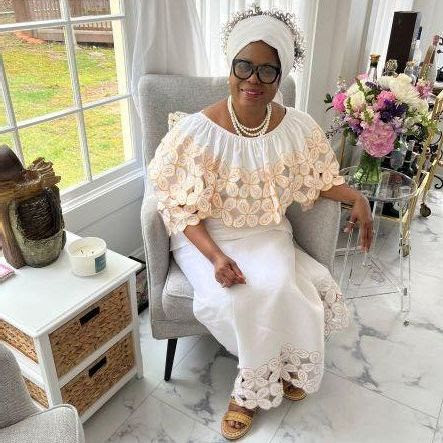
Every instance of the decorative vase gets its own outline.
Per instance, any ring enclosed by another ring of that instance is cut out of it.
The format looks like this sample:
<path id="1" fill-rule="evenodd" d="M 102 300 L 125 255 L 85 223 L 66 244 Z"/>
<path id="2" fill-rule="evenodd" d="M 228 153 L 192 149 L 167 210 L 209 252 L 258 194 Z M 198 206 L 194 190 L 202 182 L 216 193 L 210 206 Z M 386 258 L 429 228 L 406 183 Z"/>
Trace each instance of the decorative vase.
<path id="1" fill-rule="evenodd" d="M 374 157 L 370 155 L 364 150 L 363 151 L 359 163 L 353 175 L 353 180 L 355 183 L 373 185 L 378 184 L 380 180 L 381 174 L 381 158 Z"/>

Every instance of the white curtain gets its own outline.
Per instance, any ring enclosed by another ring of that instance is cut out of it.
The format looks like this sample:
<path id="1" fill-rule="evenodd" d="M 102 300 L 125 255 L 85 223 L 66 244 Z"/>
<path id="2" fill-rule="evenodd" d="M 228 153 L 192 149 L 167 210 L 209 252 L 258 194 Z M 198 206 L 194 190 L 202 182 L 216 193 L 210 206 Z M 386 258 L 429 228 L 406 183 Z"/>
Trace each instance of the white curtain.
<path id="1" fill-rule="evenodd" d="M 132 92 L 137 109 L 138 109 L 138 81 L 143 74 L 179 74 L 193 76 L 204 76 L 209 75 L 209 66 L 199 20 L 194 0 L 136 0 L 137 27 L 133 58 L 131 86 Z"/>

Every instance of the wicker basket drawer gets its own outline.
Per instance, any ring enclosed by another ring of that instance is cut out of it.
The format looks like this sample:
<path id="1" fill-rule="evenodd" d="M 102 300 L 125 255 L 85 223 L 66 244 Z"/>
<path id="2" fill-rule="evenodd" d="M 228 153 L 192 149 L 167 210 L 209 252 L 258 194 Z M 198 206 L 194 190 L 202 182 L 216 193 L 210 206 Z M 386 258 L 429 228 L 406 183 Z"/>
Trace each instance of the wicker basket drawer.
<path id="1" fill-rule="evenodd" d="M 38 362 L 35 348 L 33 339 L 18 329 L 6 322 L 0 319 L 0 341 L 3 341 L 9 344 L 15 348 L 34 361 Z"/>
<path id="2" fill-rule="evenodd" d="M 130 302 L 128 292 L 128 284 L 126 283 L 116 289 L 96 303 L 92 305 L 49 335 L 52 350 L 57 373 L 60 378 L 111 338 L 127 326 L 131 320 L 131 313 Z"/>
<path id="3" fill-rule="evenodd" d="M 48 408 L 48 400 L 46 394 L 46 393 L 43 388 L 40 387 L 25 377 L 23 377 L 27 388 L 29 393 L 33 399 L 43 406 L 47 408 Z"/>
<path id="4" fill-rule="evenodd" d="M 92 405 L 127 373 L 135 366 L 134 348 L 132 334 L 133 333 L 129 333 L 94 362 L 61 388 L 61 393 L 63 401 L 76 407 L 80 415 Z"/>

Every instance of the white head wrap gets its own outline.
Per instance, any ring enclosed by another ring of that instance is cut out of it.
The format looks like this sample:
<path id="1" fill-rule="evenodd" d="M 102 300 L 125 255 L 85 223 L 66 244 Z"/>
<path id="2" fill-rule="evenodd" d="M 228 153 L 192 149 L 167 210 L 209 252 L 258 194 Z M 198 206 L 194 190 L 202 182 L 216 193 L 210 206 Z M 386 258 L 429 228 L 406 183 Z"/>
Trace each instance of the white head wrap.
<path id="1" fill-rule="evenodd" d="M 231 67 L 233 59 L 244 47 L 253 42 L 261 40 L 277 50 L 280 61 L 282 73 L 281 76 L 281 82 L 285 79 L 289 73 L 294 63 L 294 43 L 295 37 L 287 26 L 282 22 L 274 17 L 266 15 L 256 15 L 244 19 L 238 22 L 231 31 L 228 38 L 226 48 L 226 55 L 228 66 Z"/>

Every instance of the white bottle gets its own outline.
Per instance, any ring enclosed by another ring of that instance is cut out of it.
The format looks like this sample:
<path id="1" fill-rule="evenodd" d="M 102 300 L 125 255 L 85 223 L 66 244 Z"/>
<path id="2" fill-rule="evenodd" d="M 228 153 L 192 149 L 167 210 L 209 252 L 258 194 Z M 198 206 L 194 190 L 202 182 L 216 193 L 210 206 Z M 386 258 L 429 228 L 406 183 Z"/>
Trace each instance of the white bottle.
<path id="1" fill-rule="evenodd" d="M 420 25 L 418 33 L 413 55 L 413 59 L 412 59 L 415 63 L 415 67 L 414 74 L 417 79 L 419 73 L 420 67 L 420 63 L 422 62 L 423 56 L 421 48 L 420 40 L 421 38 L 422 28 Z"/>

